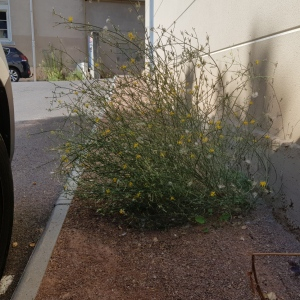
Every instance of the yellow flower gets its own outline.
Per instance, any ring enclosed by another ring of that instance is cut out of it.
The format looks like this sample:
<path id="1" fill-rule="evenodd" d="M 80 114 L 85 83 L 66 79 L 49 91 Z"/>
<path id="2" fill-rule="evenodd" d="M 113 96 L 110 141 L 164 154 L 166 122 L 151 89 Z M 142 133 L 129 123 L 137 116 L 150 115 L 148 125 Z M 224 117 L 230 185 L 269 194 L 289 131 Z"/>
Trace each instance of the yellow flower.
<path id="1" fill-rule="evenodd" d="M 248 121 L 244 121 L 243 123 L 244 125 L 248 125 Z"/>
<path id="2" fill-rule="evenodd" d="M 215 121 L 211 120 L 207 123 L 211 125 L 215 123 L 213 122 Z"/>
<path id="3" fill-rule="evenodd" d="M 99 67 L 99 63 L 95 63 L 94 65 L 95 67 Z"/>
<path id="4" fill-rule="evenodd" d="M 130 63 L 134 64 L 135 63 L 135 59 L 133 58 L 131 58 L 130 61 Z"/>
<path id="5" fill-rule="evenodd" d="M 177 141 L 177 143 L 178 145 L 182 145 L 183 144 L 182 140 L 181 140 Z"/>
<path id="6" fill-rule="evenodd" d="M 104 136 L 108 135 L 111 131 L 109 130 L 111 129 L 107 129 L 101 134 Z"/>
<path id="7" fill-rule="evenodd" d="M 209 151 L 210 153 L 214 153 L 214 149 L 212 148 L 210 148 Z"/>
<path id="8" fill-rule="evenodd" d="M 124 209 L 120 209 L 119 212 L 122 216 L 123 215 L 125 214 L 125 210 Z"/>
<path id="9" fill-rule="evenodd" d="M 172 110 L 169 114 L 172 116 L 175 114 Z"/>
<path id="10" fill-rule="evenodd" d="M 74 113 L 78 113 L 78 109 L 73 109 L 72 113 L 73 112 Z"/>
<path id="11" fill-rule="evenodd" d="M 191 141 L 190 137 L 187 141 L 189 144 Z"/>
<path id="12" fill-rule="evenodd" d="M 183 123 L 185 122 L 185 119 L 182 119 L 180 120 L 182 124 Z"/>
<path id="13" fill-rule="evenodd" d="M 136 159 L 140 159 L 141 157 L 140 153 L 139 155 L 138 153 L 136 156 Z"/>
<path id="14" fill-rule="evenodd" d="M 210 195 L 211 197 L 215 197 L 216 195 L 215 191 L 211 191 Z"/>
<path id="15" fill-rule="evenodd" d="M 192 159 L 196 157 L 195 154 L 191 153 L 193 154 L 190 154 L 190 156 Z"/>
<path id="16" fill-rule="evenodd" d="M 249 105 L 253 105 L 254 103 L 255 102 L 251 101 L 250 100 Z"/>
<path id="17" fill-rule="evenodd" d="M 131 187 L 133 186 L 133 183 L 131 182 L 129 182 L 128 186 Z"/>
<path id="18" fill-rule="evenodd" d="M 116 183 L 117 182 L 117 178 L 113 178 L 113 182 Z"/>
<path id="19" fill-rule="evenodd" d="M 89 106 L 88 102 L 87 104 L 86 102 L 85 107 L 88 108 Z"/>
<path id="20" fill-rule="evenodd" d="M 148 124 L 148 128 L 150 129 L 154 126 L 152 124 Z"/>
<path id="21" fill-rule="evenodd" d="M 204 143 L 208 142 L 208 138 L 207 137 L 203 137 L 202 140 L 203 144 Z"/>
<path id="22" fill-rule="evenodd" d="M 218 136 L 222 139 L 224 138 L 224 135 L 220 134 L 222 135 Z"/>
<path id="23" fill-rule="evenodd" d="M 265 138 L 268 139 L 271 137 L 269 135 L 265 135 Z"/>
<path id="24" fill-rule="evenodd" d="M 187 118 L 191 118 L 191 114 L 189 112 L 186 116 Z"/>
<path id="25" fill-rule="evenodd" d="M 110 189 L 106 189 L 105 193 L 106 191 L 106 194 L 110 194 L 111 190 L 110 192 Z"/>
<path id="26" fill-rule="evenodd" d="M 267 184 L 267 182 L 265 181 L 260 181 L 260 186 L 263 188 L 265 188 Z"/>
<path id="27" fill-rule="evenodd" d="M 135 196 L 134 198 L 136 199 L 141 197 L 141 193 L 139 191 Z"/>
<path id="28" fill-rule="evenodd" d="M 68 22 L 72 23 L 73 21 L 73 17 L 71 16 L 68 17 Z"/>
<path id="29" fill-rule="evenodd" d="M 95 120 L 96 123 L 99 123 L 100 121 L 101 120 L 97 117 Z"/>
<path id="30" fill-rule="evenodd" d="M 161 151 L 160 153 L 160 157 L 165 157 L 166 153 L 165 151 Z"/>
<path id="31" fill-rule="evenodd" d="M 220 125 L 216 125 L 216 129 L 218 130 L 222 129 L 222 126 Z"/>
<path id="32" fill-rule="evenodd" d="M 136 148 L 140 145 L 138 143 L 134 143 L 133 147 Z"/>
<path id="33" fill-rule="evenodd" d="M 123 65 L 119 68 L 122 70 L 126 70 L 127 66 L 125 65 Z"/>
<path id="34" fill-rule="evenodd" d="M 78 92 L 76 91 L 73 93 L 76 95 L 78 95 Z"/>
<path id="35" fill-rule="evenodd" d="M 261 62 L 259 60 L 255 60 L 255 64 L 257 65 Z"/>
<path id="36" fill-rule="evenodd" d="M 161 112 L 161 109 L 157 109 L 156 112 L 159 113 Z"/>
<path id="37" fill-rule="evenodd" d="M 256 122 L 253 118 L 250 122 L 250 124 L 254 124 Z"/>
<path id="38" fill-rule="evenodd" d="M 172 195 L 170 198 L 171 201 L 174 201 L 175 199 L 174 195 L 173 197 Z"/>
<path id="39" fill-rule="evenodd" d="M 123 167 L 123 169 L 127 169 L 127 164 L 124 164 Z"/>
<path id="40" fill-rule="evenodd" d="M 65 153 L 70 153 L 70 148 L 66 148 L 65 151 Z"/>
<path id="41" fill-rule="evenodd" d="M 131 41 L 135 39 L 135 35 L 131 32 L 129 32 L 128 35 L 128 37 L 130 40 Z"/>

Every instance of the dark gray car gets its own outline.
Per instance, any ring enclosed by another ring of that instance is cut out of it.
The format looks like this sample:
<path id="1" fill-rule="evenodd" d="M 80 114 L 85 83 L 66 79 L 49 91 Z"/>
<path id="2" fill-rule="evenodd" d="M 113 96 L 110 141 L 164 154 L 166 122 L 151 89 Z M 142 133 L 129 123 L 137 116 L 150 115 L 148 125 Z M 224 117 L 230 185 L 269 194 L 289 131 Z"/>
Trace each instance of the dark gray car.
<path id="1" fill-rule="evenodd" d="M 28 62 L 28 58 L 20 51 L 17 48 L 13 47 L 3 47 L 6 57 L 9 69 L 10 77 L 12 82 L 17 82 L 21 78 L 28 78 L 32 76 L 31 74 L 30 67 Z"/>

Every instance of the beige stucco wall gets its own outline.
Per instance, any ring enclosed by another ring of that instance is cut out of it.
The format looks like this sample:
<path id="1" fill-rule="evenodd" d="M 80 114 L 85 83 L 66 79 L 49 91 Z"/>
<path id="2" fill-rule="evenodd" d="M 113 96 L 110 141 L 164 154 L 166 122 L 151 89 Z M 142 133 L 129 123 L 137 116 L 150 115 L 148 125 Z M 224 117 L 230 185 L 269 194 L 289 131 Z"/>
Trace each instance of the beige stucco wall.
<path id="1" fill-rule="evenodd" d="M 136 16 L 128 10 L 131 5 L 128 1 L 115 1 L 95 2 L 80 0 L 65 0 L 61 1 L 55 0 L 49 0 L 45 1 L 39 0 L 33 0 L 34 32 L 35 36 L 36 62 L 38 68 L 44 58 L 43 51 L 48 50 L 50 45 L 65 50 L 72 58 L 65 57 L 66 62 L 74 60 L 73 65 L 75 69 L 75 62 L 87 61 L 87 37 L 88 33 L 85 31 L 70 29 L 68 25 L 58 24 L 67 21 L 53 14 L 53 10 L 66 19 L 72 15 L 74 23 L 86 24 L 89 23 L 101 27 L 106 26 L 105 21 L 109 15 L 114 24 L 119 25 L 122 30 L 126 31 L 131 29 L 141 30 L 138 26 Z M 10 6 L 12 29 L 12 43 L 28 57 L 31 67 L 33 63 L 32 46 L 31 24 L 30 15 L 30 0 L 16 0 L 10 2 Z M 144 6 L 142 2 L 141 14 L 144 14 Z"/>
<path id="2" fill-rule="evenodd" d="M 296 0 L 287 1 L 283 0 L 274 1 L 270 0 L 262 1 L 219 1 L 190 0 L 186 1 L 176 0 L 162 2 L 154 0 L 154 27 L 161 25 L 165 28 L 172 28 L 176 20 L 174 32 L 179 35 L 181 30 L 186 30 L 190 33 L 194 27 L 201 43 L 206 43 L 206 35 L 209 36 L 211 52 L 214 59 L 221 61 L 231 54 L 236 57 L 244 64 L 251 61 L 260 60 L 259 70 L 262 75 L 273 76 L 274 63 L 278 63 L 275 74 L 274 85 L 277 98 L 280 102 L 280 108 L 275 98 L 270 101 L 271 90 L 263 86 L 257 87 L 259 94 L 254 109 L 257 119 L 261 113 L 261 106 L 269 107 L 271 117 L 274 123 L 274 138 L 280 138 L 278 149 L 271 154 L 272 161 L 276 166 L 277 178 L 274 170 L 270 173 L 275 193 L 273 195 L 279 206 L 285 207 L 290 223 L 296 227 L 300 225 L 300 127 L 300 62 L 299 58 L 300 52 L 300 24 L 299 20 L 300 2 Z M 146 0 L 146 25 L 149 25 L 150 0 Z M 276 132 L 283 127 L 284 131 Z M 269 62 L 261 62 L 265 60 Z"/>

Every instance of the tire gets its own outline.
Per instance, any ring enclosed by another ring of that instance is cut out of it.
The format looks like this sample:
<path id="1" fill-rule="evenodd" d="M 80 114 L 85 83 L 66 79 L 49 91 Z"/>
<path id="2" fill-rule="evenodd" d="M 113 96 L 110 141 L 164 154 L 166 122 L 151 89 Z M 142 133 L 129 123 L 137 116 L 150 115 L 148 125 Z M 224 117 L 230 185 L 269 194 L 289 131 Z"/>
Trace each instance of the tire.
<path id="1" fill-rule="evenodd" d="M 13 184 L 11 168 L 10 162 L 4 142 L 0 134 L 0 278 L 2 277 L 5 266 L 9 248 L 10 244 L 13 222 L 14 198 Z"/>
<path id="2" fill-rule="evenodd" d="M 12 82 L 18 82 L 20 78 L 20 72 L 15 68 L 10 67 L 9 69 L 10 77 Z"/>

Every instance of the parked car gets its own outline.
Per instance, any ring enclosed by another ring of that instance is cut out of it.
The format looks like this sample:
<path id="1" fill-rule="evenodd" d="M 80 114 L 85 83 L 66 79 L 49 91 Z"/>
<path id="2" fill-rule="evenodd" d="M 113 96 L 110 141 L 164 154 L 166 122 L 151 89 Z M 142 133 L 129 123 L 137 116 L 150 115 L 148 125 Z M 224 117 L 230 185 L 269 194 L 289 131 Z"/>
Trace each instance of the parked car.
<path id="1" fill-rule="evenodd" d="M 13 221 L 14 199 L 13 184 L 11 168 L 11 162 L 14 151 L 14 122 L 13 99 L 12 88 L 8 66 L 4 52 L 0 44 L 0 278 L 2 276 L 10 244 Z"/>
<path id="2" fill-rule="evenodd" d="M 17 48 L 13 47 L 3 47 L 6 57 L 9 69 L 10 77 L 12 82 L 17 82 L 21 78 L 27 78 L 31 77 L 31 75 L 30 66 L 28 62 L 28 58 L 20 51 Z"/>

